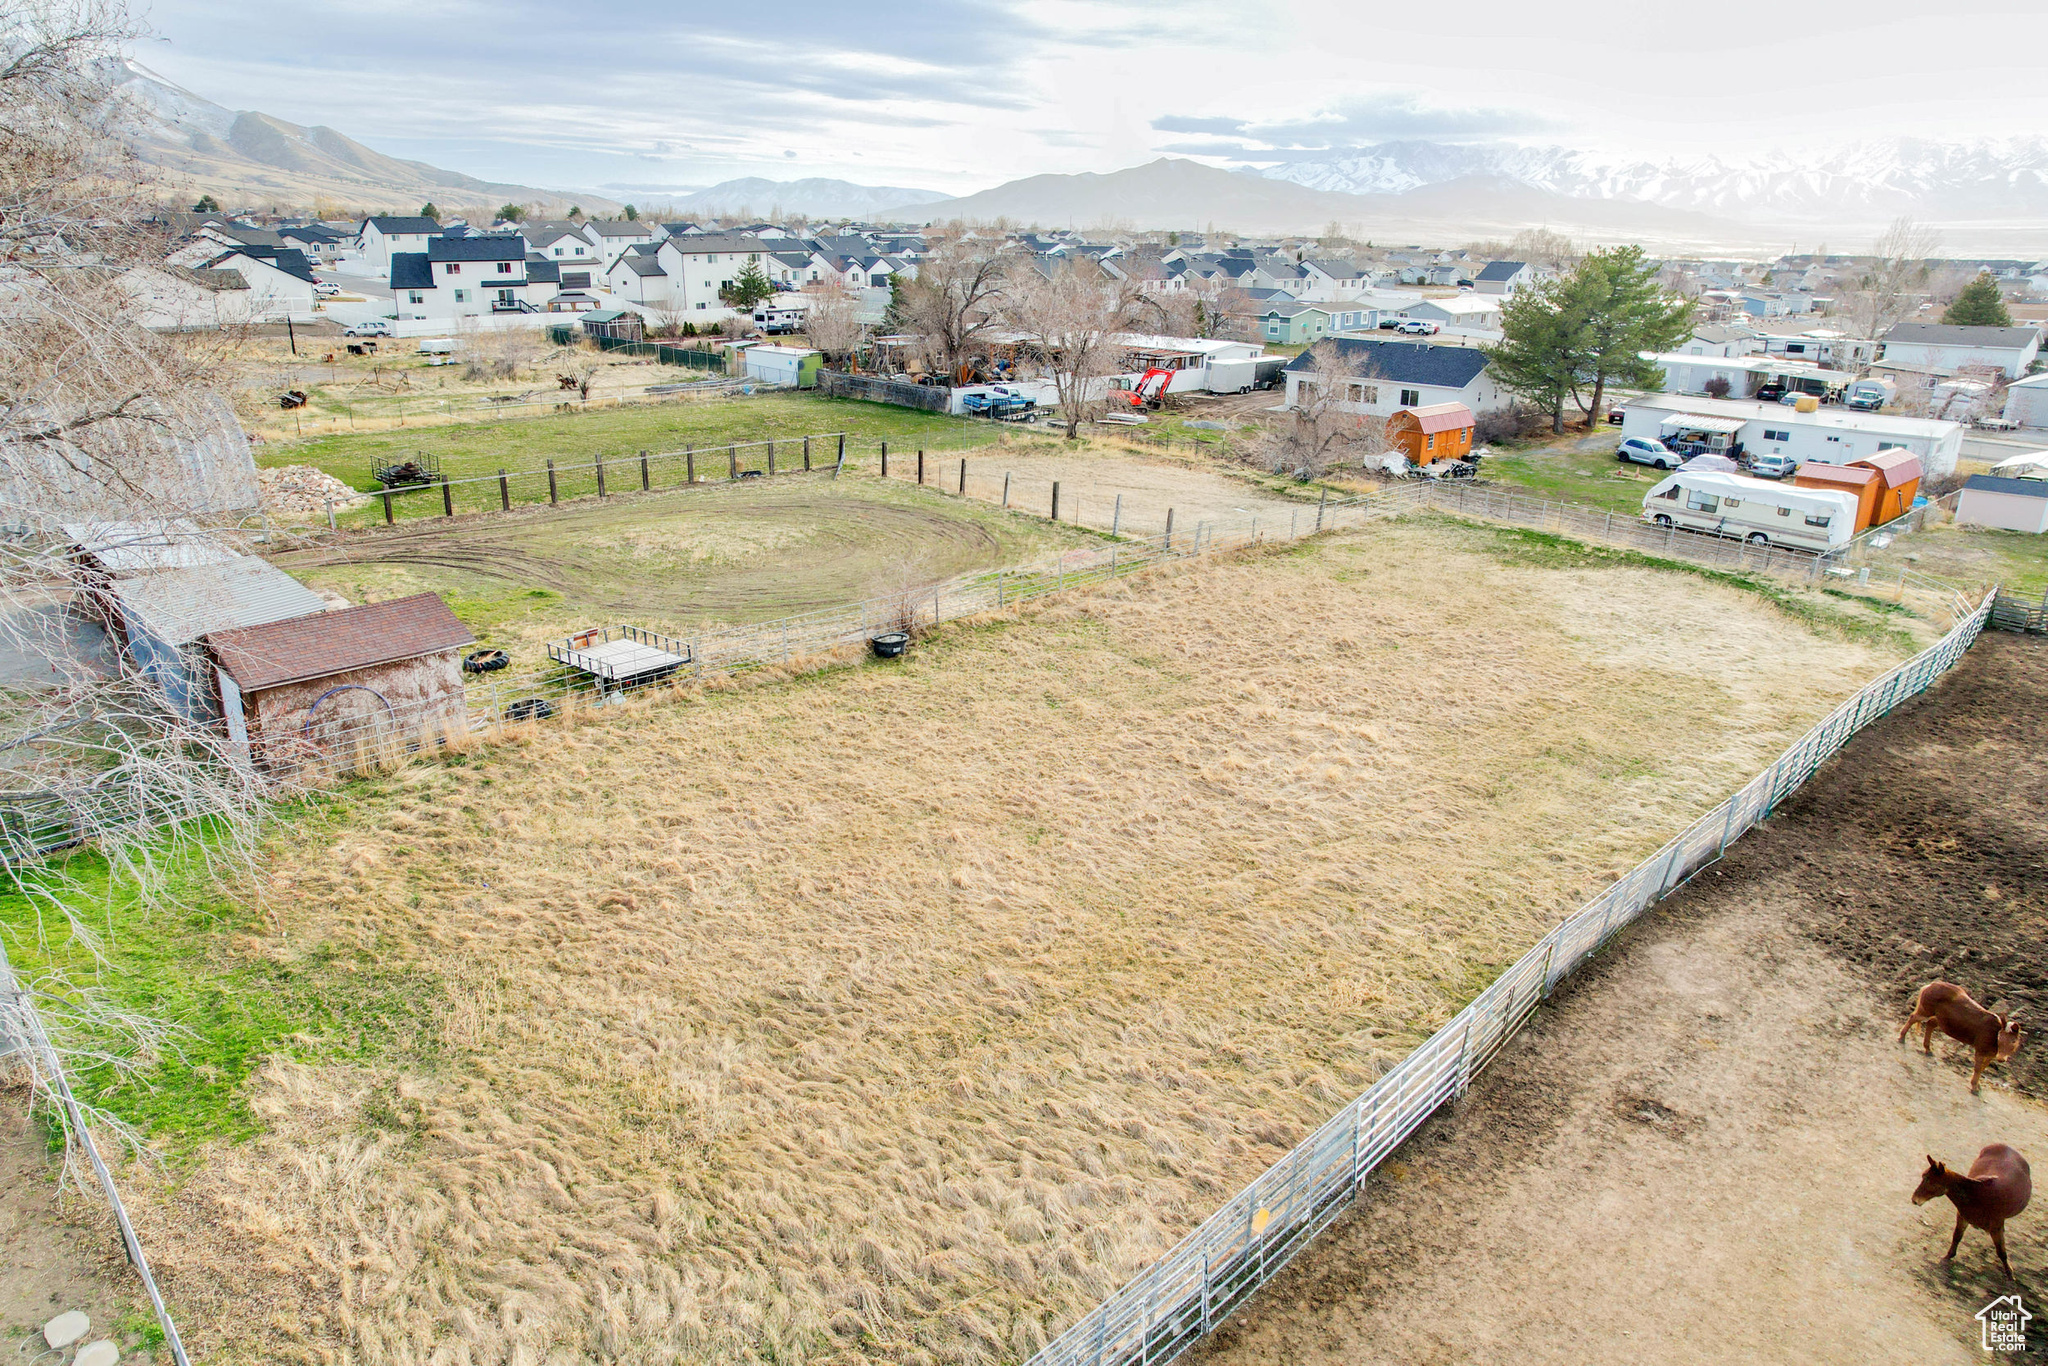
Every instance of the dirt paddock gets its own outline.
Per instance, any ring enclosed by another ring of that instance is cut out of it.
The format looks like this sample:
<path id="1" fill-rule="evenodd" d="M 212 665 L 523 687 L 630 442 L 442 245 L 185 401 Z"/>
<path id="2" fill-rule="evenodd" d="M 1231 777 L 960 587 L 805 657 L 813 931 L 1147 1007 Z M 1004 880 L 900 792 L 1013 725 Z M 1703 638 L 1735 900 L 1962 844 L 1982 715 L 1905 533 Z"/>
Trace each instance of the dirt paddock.
<path id="1" fill-rule="evenodd" d="M 2048 1160 L 2042 1041 L 2032 1041 L 1973 1098 L 1959 1045 L 1938 1046 L 1934 1061 L 1894 1041 L 1916 985 L 1941 974 L 1991 1001 L 2034 1006 L 2048 965 L 2042 922 L 2048 798 L 2045 649 L 2020 637 L 1988 636 L 1937 689 L 1870 729 L 1796 798 L 1563 991 L 1471 1090 L 1376 1174 L 1356 1208 L 1190 1359 L 1204 1363 L 1707 1362 L 1982 1362 L 1975 1312 L 1999 1295 L 2048 1283 L 2048 1209 L 2039 1201 L 2007 1229 L 2017 1288 L 2004 1281 L 1983 1233 L 1970 1231 L 1954 1264 L 1939 1262 L 1954 1216 L 1946 1200 L 1916 1210 L 1908 1201 L 1927 1152 L 1961 1166 L 1992 1140 Z M 2028 1346 L 2043 1350 L 2038 1316 Z"/>

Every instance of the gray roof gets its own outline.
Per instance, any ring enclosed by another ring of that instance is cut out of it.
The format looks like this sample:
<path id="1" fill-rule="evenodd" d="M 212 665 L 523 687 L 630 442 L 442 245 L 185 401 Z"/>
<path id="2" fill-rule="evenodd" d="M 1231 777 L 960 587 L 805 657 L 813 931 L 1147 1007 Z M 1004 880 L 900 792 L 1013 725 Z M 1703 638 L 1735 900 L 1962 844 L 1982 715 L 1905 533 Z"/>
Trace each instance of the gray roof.
<path id="1" fill-rule="evenodd" d="M 423 217 L 373 216 L 364 220 L 365 226 L 374 225 L 384 234 L 439 234 L 442 230 L 441 225 L 435 220 Z"/>
<path id="2" fill-rule="evenodd" d="M 391 257 L 389 284 L 392 289 L 426 289 L 435 287 L 427 253 L 394 253 Z"/>
<path id="3" fill-rule="evenodd" d="M 666 272 L 658 257 L 629 253 L 620 258 L 619 264 L 623 265 L 633 274 L 643 277 L 656 277 L 665 276 Z"/>
<path id="4" fill-rule="evenodd" d="M 427 259 L 431 261 L 513 261 L 524 262 L 527 250 L 525 239 L 515 234 L 484 234 L 460 238 L 436 237 L 428 243 Z"/>
<path id="5" fill-rule="evenodd" d="M 654 236 L 654 231 L 647 223 L 635 220 L 591 220 L 585 225 L 604 237 L 625 237 L 632 238 Z"/>
<path id="6" fill-rule="evenodd" d="M 2048 498 L 2048 480 L 2010 478 L 1978 474 L 1967 477 L 1963 487 L 1967 490 L 1975 490 L 2040 498 Z"/>
<path id="7" fill-rule="evenodd" d="M 239 556 L 225 563 L 176 568 L 114 582 L 111 589 L 127 613 L 139 619 L 151 634 L 172 647 L 187 644 L 210 632 L 289 619 L 324 611 L 326 605 L 321 598 L 282 570 L 259 558 Z"/>
<path id="8" fill-rule="evenodd" d="M 531 283 L 560 283 L 560 264 L 544 258 L 536 254 L 528 255 L 526 266 L 527 279 Z"/>
<path id="9" fill-rule="evenodd" d="M 1326 343 L 1336 347 L 1339 355 L 1352 366 L 1359 377 L 1379 378 L 1385 381 L 1459 389 L 1473 381 L 1487 366 L 1486 354 L 1476 347 L 1438 346 L 1413 342 L 1338 337 Z M 1314 352 L 1303 352 L 1287 365 L 1286 370 L 1305 374 L 1317 369 Z"/>
<path id="10" fill-rule="evenodd" d="M 769 244 L 756 237 L 731 235 L 711 235 L 707 234 L 679 239 L 673 239 L 677 250 L 686 254 L 711 253 L 764 253 L 770 250 Z"/>
<path id="11" fill-rule="evenodd" d="M 2037 337 L 2038 329 L 2032 325 L 2003 328 L 1987 326 L 1960 326 L 1935 323 L 1908 323 L 1895 324 L 1885 335 L 1883 341 L 1909 344 L 1961 346 L 2000 349 L 2022 349 Z"/>
<path id="12" fill-rule="evenodd" d="M 1494 261 L 1487 265 L 1474 277 L 1476 281 L 1495 282 L 1505 282 L 1525 268 L 1528 263 L 1516 261 Z"/>

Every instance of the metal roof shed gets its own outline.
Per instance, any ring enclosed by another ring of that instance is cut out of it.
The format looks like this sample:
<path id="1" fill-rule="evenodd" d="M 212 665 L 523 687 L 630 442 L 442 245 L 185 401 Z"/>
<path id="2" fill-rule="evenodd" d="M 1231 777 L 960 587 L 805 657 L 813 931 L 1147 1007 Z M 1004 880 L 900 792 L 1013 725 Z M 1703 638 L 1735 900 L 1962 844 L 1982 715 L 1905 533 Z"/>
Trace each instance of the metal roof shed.
<path id="1" fill-rule="evenodd" d="M 158 682 L 171 706 L 195 720 L 217 715 L 211 682 L 197 667 L 196 641 L 211 632 L 322 613 L 327 606 L 321 598 L 284 572 L 260 558 L 239 556 L 227 562 L 170 569 L 113 582 L 107 590 L 126 649 L 138 668 Z"/>
<path id="2" fill-rule="evenodd" d="M 1920 459 L 1909 450 L 1889 449 L 1867 458 L 1849 462 L 1850 466 L 1870 469 L 1877 474 L 1880 487 L 1873 524 L 1881 525 L 1902 516 L 1911 509 L 1919 488 L 1923 473 Z"/>
<path id="3" fill-rule="evenodd" d="M 1857 512 L 1854 529 L 1859 532 L 1875 523 L 1883 485 L 1878 472 L 1867 468 L 1834 465 L 1814 461 L 1801 464 L 1793 476 L 1794 486 L 1809 488 L 1833 488 L 1849 494 L 1857 501 Z"/>

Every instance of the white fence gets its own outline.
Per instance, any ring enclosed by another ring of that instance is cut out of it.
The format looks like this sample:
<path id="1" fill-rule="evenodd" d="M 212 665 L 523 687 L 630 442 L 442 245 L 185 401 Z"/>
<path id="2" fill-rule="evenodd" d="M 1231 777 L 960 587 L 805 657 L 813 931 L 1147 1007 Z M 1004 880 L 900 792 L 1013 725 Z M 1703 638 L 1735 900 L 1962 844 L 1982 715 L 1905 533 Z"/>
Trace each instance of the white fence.
<path id="1" fill-rule="evenodd" d="M 1766 816 L 1862 728 L 1928 687 L 1974 643 L 1986 622 L 1994 599 L 1989 595 L 1937 644 L 1877 679 L 1844 702 L 1765 770 L 1553 930 L 1427 1041 L 1199 1226 L 1159 1261 L 1064 1331 L 1031 1359 L 1030 1366 L 1150 1366 L 1173 1359 L 1234 1310 L 1352 1204 L 1365 1177 L 1447 1100 L 1460 1094 L 1559 982 L 1643 912 L 1698 871 Z"/>

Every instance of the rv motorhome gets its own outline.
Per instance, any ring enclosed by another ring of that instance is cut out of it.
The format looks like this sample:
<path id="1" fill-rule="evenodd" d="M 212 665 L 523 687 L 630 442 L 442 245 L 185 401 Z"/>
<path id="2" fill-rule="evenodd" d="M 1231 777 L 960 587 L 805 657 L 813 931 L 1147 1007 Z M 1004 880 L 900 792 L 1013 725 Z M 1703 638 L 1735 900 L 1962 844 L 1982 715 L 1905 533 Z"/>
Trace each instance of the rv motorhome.
<path id="1" fill-rule="evenodd" d="M 1670 526 L 1776 546 L 1824 552 L 1847 544 L 1855 535 L 1858 507 L 1855 496 L 1834 490 L 1799 487 L 1724 472 L 1681 470 L 1656 483 L 1644 498 L 1644 518 L 1660 526 Z"/>

